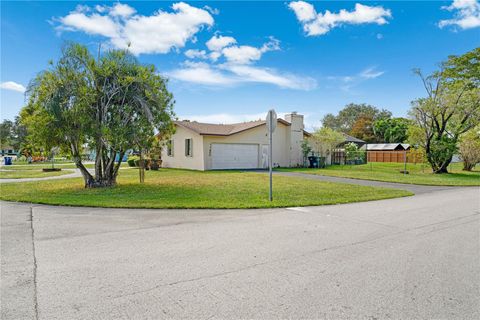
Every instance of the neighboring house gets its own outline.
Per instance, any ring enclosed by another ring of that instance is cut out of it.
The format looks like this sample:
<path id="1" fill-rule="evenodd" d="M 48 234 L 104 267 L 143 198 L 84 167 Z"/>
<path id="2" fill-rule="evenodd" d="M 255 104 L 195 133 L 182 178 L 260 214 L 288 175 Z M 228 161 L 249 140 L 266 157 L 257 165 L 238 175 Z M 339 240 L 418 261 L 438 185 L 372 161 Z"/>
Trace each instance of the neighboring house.
<path id="1" fill-rule="evenodd" d="M 268 138 L 265 120 L 247 122 L 232 124 L 211 124 L 185 120 L 175 122 L 176 130 L 162 151 L 162 166 L 172 168 L 182 168 L 200 170 L 231 169 L 247 169 L 266 168 L 268 164 Z M 294 112 L 286 115 L 285 119 L 278 119 L 276 129 L 273 135 L 273 160 L 274 166 L 287 167 L 294 167 L 303 165 L 303 158 L 301 145 L 304 138 L 311 135 L 304 130 L 303 116 Z"/>
<path id="2" fill-rule="evenodd" d="M 362 140 L 355 137 L 349 135 L 345 133 L 342 133 L 345 139 L 345 141 L 340 144 L 339 144 L 338 148 L 343 148 L 346 144 L 354 142 L 359 148 L 366 144 L 366 142 Z"/>
<path id="3" fill-rule="evenodd" d="M 17 149 L 16 151 L 12 146 L 3 146 L 0 150 L 0 151 L 1 156 L 14 156 L 16 157 L 18 153 Z"/>

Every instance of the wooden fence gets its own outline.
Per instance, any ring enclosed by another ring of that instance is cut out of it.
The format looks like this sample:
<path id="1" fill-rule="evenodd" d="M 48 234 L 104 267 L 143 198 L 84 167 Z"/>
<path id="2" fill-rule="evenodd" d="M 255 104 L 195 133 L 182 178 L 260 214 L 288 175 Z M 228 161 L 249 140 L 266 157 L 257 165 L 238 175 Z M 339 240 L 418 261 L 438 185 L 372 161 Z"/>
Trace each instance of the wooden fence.
<path id="1" fill-rule="evenodd" d="M 422 156 L 417 153 L 409 151 L 367 151 L 367 162 L 394 162 L 403 163 L 406 156 L 406 163 L 422 163 L 423 161 Z"/>

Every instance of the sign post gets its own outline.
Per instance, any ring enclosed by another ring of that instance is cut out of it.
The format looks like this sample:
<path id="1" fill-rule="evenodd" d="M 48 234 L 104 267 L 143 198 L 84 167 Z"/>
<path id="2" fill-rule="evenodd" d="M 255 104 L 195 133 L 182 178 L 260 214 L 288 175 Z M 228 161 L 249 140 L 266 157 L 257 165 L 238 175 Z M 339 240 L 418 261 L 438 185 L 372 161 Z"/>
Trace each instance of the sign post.
<path id="1" fill-rule="evenodd" d="M 273 133 L 276 128 L 277 122 L 277 116 L 276 112 L 272 109 L 270 110 L 269 110 L 267 115 L 266 122 L 268 132 L 269 142 L 269 155 L 268 159 L 269 165 L 269 200 L 273 202 L 272 187 L 272 177 L 273 155 L 273 144 L 272 146 L 273 138 Z"/>

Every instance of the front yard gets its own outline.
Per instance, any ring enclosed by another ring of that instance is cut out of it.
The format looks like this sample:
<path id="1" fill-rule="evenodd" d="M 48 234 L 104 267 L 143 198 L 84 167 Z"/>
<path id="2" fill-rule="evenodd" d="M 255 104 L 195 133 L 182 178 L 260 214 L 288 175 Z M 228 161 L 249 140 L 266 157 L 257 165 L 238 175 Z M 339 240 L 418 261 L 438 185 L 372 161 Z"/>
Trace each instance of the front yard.
<path id="1" fill-rule="evenodd" d="M 392 198 L 412 195 L 412 193 L 402 190 L 333 183 L 288 177 L 274 176 L 274 202 L 268 201 L 268 175 L 264 173 L 221 171 L 202 172 L 185 170 L 163 169 L 156 171 L 147 171 L 144 185 L 138 183 L 138 169 L 122 169 L 120 173 L 117 187 L 102 189 L 83 189 L 83 179 L 77 178 L 6 184 L 1 185 L 0 199 L 5 200 L 60 205 L 138 208 L 256 208 L 325 205 Z"/>
<path id="2" fill-rule="evenodd" d="M 410 184 L 447 186 L 480 186 L 480 173 L 479 169 L 471 172 L 462 171 L 462 163 L 456 163 L 449 166 L 449 174 L 432 174 L 431 169 L 427 164 L 407 164 L 407 170 L 409 174 L 404 174 L 399 171 L 404 169 L 404 163 L 386 163 L 372 162 L 364 165 L 333 165 L 323 169 L 297 168 L 288 168 L 276 169 L 280 171 L 289 171 L 320 175 L 380 181 Z"/>
<path id="3" fill-rule="evenodd" d="M 73 170 L 66 170 L 50 172 L 43 172 L 41 168 L 49 168 L 48 164 L 46 165 L 27 165 L 23 166 L 23 165 L 19 166 L 15 165 L 16 166 L 2 166 L 0 170 L 0 179 L 10 179 L 33 178 L 39 178 L 65 175 L 74 172 Z"/>

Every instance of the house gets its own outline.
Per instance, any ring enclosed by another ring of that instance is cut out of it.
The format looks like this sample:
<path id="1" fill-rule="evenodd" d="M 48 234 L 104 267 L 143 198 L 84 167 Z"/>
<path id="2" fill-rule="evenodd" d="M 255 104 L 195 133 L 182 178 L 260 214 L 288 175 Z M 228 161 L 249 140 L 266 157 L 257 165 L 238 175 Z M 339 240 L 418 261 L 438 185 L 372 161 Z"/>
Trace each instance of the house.
<path id="1" fill-rule="evenodd" d="M 18 151 L 13 148 L 15 147 L 9 146 L 2 146 L 2 147 L 0 150 L 0 156 L 4 157 L 5 156 L 9 156 L 15 158 L 17 157 L 18 153 Z"/>
<path id="2" fill-rule="evenodd" d="M 345 141 L 340 144 L 339 144 L 338 148 L 342 148 L 347 144 L 351 143 L 355 143 L 359 148 L 366 144 L 366 142 L 362 140 L 342 132 L 343 137 L 344 135 Z"/>
<path id="3" fill-rule="evenodd" d="M 262 120 L 232 124 L 211 124 L 185 120 L 175 122 L 176 130 L 162 151 L 162 166 L 169 168 L 180 168 L 200 170 L 231 169 L 255 169 L 268 167 L 268 139 L 266 121 Z M 277 126 L 273 136 L 273 160 L 274 166 L 287 167 L 294 167 L 303 165 L 303 157 L 301 145 L 304 138 L 311 135 L 304 130 L 304 116 L 294 112 L 286 115 L 284 119 L 277 119 Z"/>

